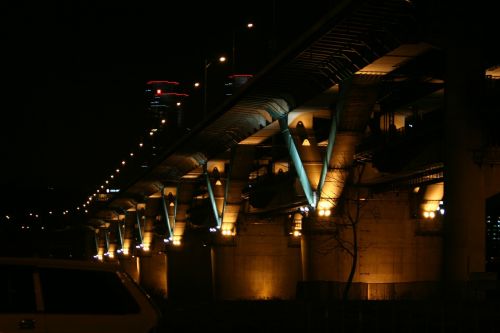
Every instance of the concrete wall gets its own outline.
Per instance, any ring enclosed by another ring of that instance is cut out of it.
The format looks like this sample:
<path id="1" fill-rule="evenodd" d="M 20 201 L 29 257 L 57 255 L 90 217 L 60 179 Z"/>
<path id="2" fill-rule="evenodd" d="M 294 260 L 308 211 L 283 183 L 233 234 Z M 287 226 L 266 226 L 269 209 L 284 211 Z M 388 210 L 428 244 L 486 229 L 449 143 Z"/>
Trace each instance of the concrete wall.
<path id="1" fill-rule="evenodd" d="M 240 221 L 240 226 L 233 242 L 228 244 L 216 246 L 213 254 L 214 266 L 215 290 L 217 299 L 231 300 L 242 299 L 295 299 L 297 281 L 301 277 L 300 254 L 300 248 L 290 243 L 289 235 L 285 233 L 284 219 L 252 219 L 248 218 Z"/>
<path id="2" fill-rule="evenodd" d="M 359 226 L 360 253 L 356 281 L 370 283 L 394 283 L 424 281 L 437 281 L 441 280 L 442 255 L 442 241 L 439 233 L 427 233 L 422 235 L 418 233 L 420 223 L 426 223 L 422 220 L 411 218 L 409 203 L 408 192 L 402 191 L 377 195 L 362 208 L 362 216 Z"/>
<path id="3" fill-rule="evenodd" d="M 436 293 L 436 285 L 441 281 L 442 271 L 442 254 L 441 221 L 433 221 L 433 229 L 421 224 L 429 222 L 411 217 L 409 192 L 405 191 L 378 194 L 363 203 L 358 226 L 359 255 L 354 282 L 351 292 L 351 297 L 357 299 L 394 299 L 399 297 L 422 298 Z M 339 298 L 350 271 L 352 258 L 347 252 L 340 249 L 333 234 L 321 233 L 317 227 L 314 232 L 303 237 L 307 240 L 301 244 L 309 247 L 309 275 L 299 288 L 301 297 Z M 351 229 L 345 229 L 340 236 L 343 240 L 352 241 Z M 330 293 L 325 297 L 324 293 Z"/>

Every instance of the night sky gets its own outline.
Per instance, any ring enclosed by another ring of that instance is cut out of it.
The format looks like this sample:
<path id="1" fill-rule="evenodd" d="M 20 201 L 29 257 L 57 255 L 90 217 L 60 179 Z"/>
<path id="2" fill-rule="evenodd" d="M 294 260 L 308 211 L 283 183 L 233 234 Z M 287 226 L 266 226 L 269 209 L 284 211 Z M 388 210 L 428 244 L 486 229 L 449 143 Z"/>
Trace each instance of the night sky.
<path id="1" fill-rule="evenodd" d="M 1 172 L 2 200 L 0 204 L 1 215 L 24 211 L 76 205 L 99 185 L 149 130 L 144 91 L 147 80 L 168 80 L 179 81 L 189 94 L 193 82 L 203 78 L 203 59 L 223 53 L 230 55 L 233 28 L 237 33 L 238 61 L 241 67 L 256 71 L 297 36 L 305 31 L 334 4 L 333 0 L 317 0 L 299 4 L 282 0 L 270 1 L 219 1 L 215 2 L 163 1 L 94 1 L 26 2 L 4 3 L 0 5 L 2 43 L 1 160 Z M 254 21 L 255 27 L 251 34 L 243 29 L 247 21 Z M 271 43 L 274 35 L 276 44 Z"/>

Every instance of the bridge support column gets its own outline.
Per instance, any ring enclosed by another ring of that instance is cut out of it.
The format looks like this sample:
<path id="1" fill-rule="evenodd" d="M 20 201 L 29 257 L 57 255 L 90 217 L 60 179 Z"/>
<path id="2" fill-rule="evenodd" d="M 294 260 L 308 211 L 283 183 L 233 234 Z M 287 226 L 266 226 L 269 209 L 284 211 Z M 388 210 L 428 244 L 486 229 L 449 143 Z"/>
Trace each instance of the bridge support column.
<path id="1" fill-rule="evenodd" d="M 134 256 L 132 257 L 133 256 L 126 258 L 121 258 L 120 260 L 120 264 L 127 273 L 133 278 L 135 282 L 139 283 L 140 281 L 140 273 L 139 258 Z"/>
<path id="2" fill-rule="evenodd" d="M 168 297 L 173 300 L 180 301 L 207 301 L 212 300 L 213 295 L 212 284 L 212 263 L 211 252 L 206 233 L 194 232 L 188 234 L 183 238 L 183 242 L 179 245 L 170 244 L 167 251 L 168 259 L 167 275 L 168 283 Z"/>
<path id="3" fill-rule="evenodd" d="M 154 229 L 159 227 L 162 214 L 162 192 L 157 192 L 147 198 L 144 210 L 143 236 L 142 241 L 141 248 L 136 250 L 140 258 L 139 260 L 140 268 L 140 284 L 150 292 L 158 296 L 167 297 L 167 256 L 163 253 L 164 247 L 163 237 L 158 237 Z"/>
<path id="4" fill-rule="evenodd" d="M 327 221 L 314 216 L 310 216 L 303 219 L 302 228 L 301 249 L 302 271 L 302 277 L 303 281 L 331 281 L 338 280 L 338 263 L 336 259 L 335 243 L 332 235 L 333 229 Z"/>
<path id="5" fill-rule="evenodd" d="M 168 292 L 167 287 L 167 255 L 163 253 L 159 254 L 155 253 L 148 256 L 141 256 L 139 260 L 140 268 L 140 283 L 146 290 L 159 296 L 166 297 Z"/>
<path id="6" fill-rule="evenodd" d="M 140 280 L 139 258 L 135 256 L 135 248 L 136 244 L 135 237 L 137 218 L 137 212 L 136 208 L 132 208 L 134 209 L 127 210 L 124 220 L 123 239 L 122 249 L 122 253 L 119 257 L 120 264 L 124 267 L 125 270 L 138 284 Z"/>
<path id="7" fill-rule="evenodd" d="M 485 207 L 482 175 L 480 166 L 474 162 L 474 150 L 481 148 L 481 112 L 482 92 L 485 74 L 482 65 L 480 38 L 482 35 L 475 31 L 474 25 L 463 24 L 466 14 L 454 16 L 450 14 L 451 20 L 447 26 L 447 47 L 445 97 L 445 193 L 444 197 L 446 207 L 444 245 L 444 278 L 448 291 L 447 296 L 460 297 L 465 287 L 471 272 L 485 272 Z"/>
<path id="8" fill-rule="evenodd" d="M 212 252 L 212 265 L 214 281 L 214 295 L 217 300 L 234 300 L 245 299 L 249 300 L 288 299 L 295 299 L 297 283 L 300 279 L 300 250 L 297 246 L 290 243 L 289 236 L 283 233 L 285 220 L 244 216 L 239 222 L 239 230 L 235 239 L 231 239 L 221 235 L 214 245 Z"/>

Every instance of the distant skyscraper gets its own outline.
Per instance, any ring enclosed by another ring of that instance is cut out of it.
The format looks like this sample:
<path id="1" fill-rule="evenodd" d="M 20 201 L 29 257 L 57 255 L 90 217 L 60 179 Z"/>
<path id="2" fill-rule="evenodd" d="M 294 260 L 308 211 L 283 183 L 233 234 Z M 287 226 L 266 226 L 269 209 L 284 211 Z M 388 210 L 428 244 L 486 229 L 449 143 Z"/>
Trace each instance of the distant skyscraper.
<path id="1" fill-rule="evenodd" d="M 248 74 L 232 74 L 234 75 L 230 75 L 225 83 L 224 90 L 225 95 L 228 96 L 233 95 L 238 89 L 249 81 L 253 76 L 254 75 Z"/>
<path id="2" fill-rule="evenodd" d="M 180 86 L 179 82 L 160 80 L 162 81 L 148 81 L 146 88 L 146 97 L 148 105 L 148 111 L 150 112 L 152 121 L 156 124 L 162 124 L 168 127 L 181 127 L 183 117 L 182 113 L 184 101 L 188 95 L 180 91 Z"/>

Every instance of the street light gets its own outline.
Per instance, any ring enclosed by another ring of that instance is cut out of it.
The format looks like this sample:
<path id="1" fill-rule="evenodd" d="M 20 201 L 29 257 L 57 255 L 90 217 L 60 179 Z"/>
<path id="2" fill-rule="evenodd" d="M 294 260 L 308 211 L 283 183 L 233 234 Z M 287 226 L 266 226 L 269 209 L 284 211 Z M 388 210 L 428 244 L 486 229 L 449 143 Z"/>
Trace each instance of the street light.
<path id="1" fill-rule="evenodd" d="M 235 74 L 236 66 L 236 36 L 237 30 L 235 27 L 232 31 L 232 74 Z M 254 26 L 255 25 L 251 22 L 248 22 L 245 27 L 249 30 L 253 28 Z"/>
<path id="2" fill-rule="evenodd" d="M 205 118 L 207 114 L 207 100 L 208 80 L 208 68 L 211 66 L 212 62 L 211 62 L 206 58 L 205 57 L 204 64 L 204 78 L 203 99 L 203 117 Z M 217 59 L 219 63 L 223 63 L 227 60 L 225 56 L 221 56 Z"/>

